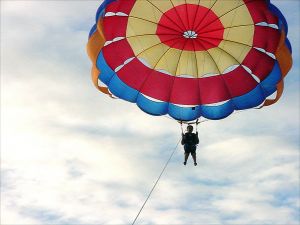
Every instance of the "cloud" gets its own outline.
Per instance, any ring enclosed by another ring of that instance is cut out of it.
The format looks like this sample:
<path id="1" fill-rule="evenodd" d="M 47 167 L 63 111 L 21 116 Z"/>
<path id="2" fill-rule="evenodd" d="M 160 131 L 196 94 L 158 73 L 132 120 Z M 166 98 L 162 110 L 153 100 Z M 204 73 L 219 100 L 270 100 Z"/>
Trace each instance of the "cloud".
<path id="1" fill-rule="evenodd" d="M 144 114 L 135 105 L 119 100 L 113 100 L 100 94 L 93 88 L 89 77 L 90 63 L 85 52 L 88 31 L 93 22 L 98 1 L 76 2 L 35 1 L 13 2 L 6 1 L 2 3 L 2 74 L 1 118 L 2 182 L 1 223 L 20 224 L 72 224 L 126 224 L 132 221 L 180 137 L 179 124 L 165 117 L 154 117 Z M 271 107 L 235 114 L 225 120 L 205 122 L 199 125 L 200 143 L 198 153 L 199 167 L 194 167 L 190 161 L 186 167 L 182 166 L 183 153 L 180 145 L 137 223 L 144 224 L 233 224 L 297 224 L 299 220 L 299 96 L 297 72 L 300 71 L 295 57 L 296 68 L 287 76 L 287 87 L 280 102 Z M 289 6 L 284 11 L 291 23 L 290 36 L 293 43 L 297 43 L 298 14 L 289 13 L 293 7 Z M 281 2 L 277 2 L 282 8 L 287 6 Z M 296 57 L 299 46 L 295 44 Z"/>

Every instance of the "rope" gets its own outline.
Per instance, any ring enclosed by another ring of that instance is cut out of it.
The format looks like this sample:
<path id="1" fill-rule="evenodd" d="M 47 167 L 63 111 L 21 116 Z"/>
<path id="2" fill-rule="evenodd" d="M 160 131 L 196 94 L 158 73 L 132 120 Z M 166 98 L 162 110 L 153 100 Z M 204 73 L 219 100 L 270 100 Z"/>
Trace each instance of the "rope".
<path id="1" fill-rule="evenodd" d="M 133 225 L 134 225 L 139 216 L 147 202 L 155 188 L 164 172 L 166 168 L 174 154 L 180 142 L 180 138 L 179 140 L 170 156 L 163 169 L 160 174 L 151 190 L 142 206 L 134 220 L 132 224 Z"/>

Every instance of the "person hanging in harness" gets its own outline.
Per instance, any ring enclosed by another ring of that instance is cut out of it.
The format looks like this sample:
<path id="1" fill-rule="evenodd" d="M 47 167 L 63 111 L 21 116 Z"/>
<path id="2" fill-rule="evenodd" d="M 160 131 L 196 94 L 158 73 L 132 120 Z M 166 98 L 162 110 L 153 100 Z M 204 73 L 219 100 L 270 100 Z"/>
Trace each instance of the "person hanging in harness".
<path id="1" fill-rule="evenodd" d="M 184 147 L 185 154 L 184 155 L 184 160 L 183 164 L 186 165 L 189 156 L 191 153 L 194 163 L 194 165 L 197 166 L 196 156 L 196 152 L 197 144 L 199 143 L 198 132 L 194 133 L 193 132 L 193 127 L 192 125 L 188 125 L 187 127 L 187 131 L 184 135 L 182 131 L 182 138 L 181 143 Z"/>

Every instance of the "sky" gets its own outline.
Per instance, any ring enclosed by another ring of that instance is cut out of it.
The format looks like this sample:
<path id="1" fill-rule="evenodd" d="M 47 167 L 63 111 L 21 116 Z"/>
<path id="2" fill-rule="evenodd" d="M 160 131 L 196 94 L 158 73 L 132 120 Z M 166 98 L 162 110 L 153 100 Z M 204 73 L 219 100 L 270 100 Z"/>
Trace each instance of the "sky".
<path id="1" fill-rule="evenodd" d="M 85 48 L 89 31 L 94 22 L 94 16 L 101 1 L 29 1 L 1 1 L 1 219 L 0 224 L 86 224 L 131 224 L 170 155 L 180 138 L 180 127 L 175 121 L 165 117 L 156 117 L 145 114 L 136 105 L 120 100 L 113 100 L 101 94 L 93 87 L 90 77 L 91 63 L 87 56 Z M 271 1 L 281 9 L 289 24 L 289 38 L 293 47 L 294 65 L 286 79 L 283 97 L 277 104 L 258 110 L 249 110 L 229 117 L 220 121 L 208 121 L 199 125 L 198 167 L 194 167 L 190 160 L 185 168 L 183 164 L 183 148 L 179 146 L 161 179 L 137 221 L 137 224 L 208 224 L 295 225 L 300 223 L 299 157 L 300 135 L 299 52 L 300 2 L 296 0 Z"/>

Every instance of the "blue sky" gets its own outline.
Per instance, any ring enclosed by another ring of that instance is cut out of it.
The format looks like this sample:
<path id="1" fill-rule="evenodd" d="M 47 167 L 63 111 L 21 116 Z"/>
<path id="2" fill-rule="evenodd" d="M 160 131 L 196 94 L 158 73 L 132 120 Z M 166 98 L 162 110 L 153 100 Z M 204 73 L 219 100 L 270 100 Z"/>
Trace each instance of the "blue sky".
<path id="1" fill-rule="evenodd" d="M 1 1 L 1 179 L 1 224 L 130 224 L 133 220 L 162 168 L 180 137 L 180 128 L 176 122 L 164 117 L 153 117 L 143 113 L 134 105 L 120 100 L 113 100 L 97 92 L 90 80 L 90 63 L 85 50 L 89 30 L 94 21 L 94 15 L 101 1 Z M 299 206 L 299 92 L 299 20 L 300 1 L 271 1 L 281 9 L 289 24 L 289 37 L 293 47 L 294 66 L 286 79 L 286 87 L 282 98 L 276 105 L 258 110 L 249 110 L 220 121 L 202 123 L 199 127 L 200 143 L 198 153 L 198 168 L 191 164 L 182 167 L 183 153 L 180 146 L 139 219 L 137 224 L 253 224 L 292 225 L 300 223 Z"/>

